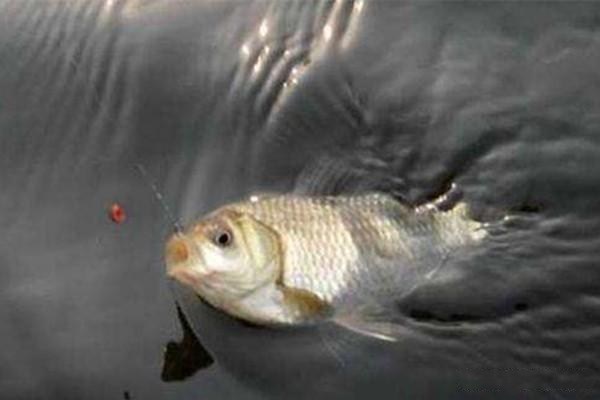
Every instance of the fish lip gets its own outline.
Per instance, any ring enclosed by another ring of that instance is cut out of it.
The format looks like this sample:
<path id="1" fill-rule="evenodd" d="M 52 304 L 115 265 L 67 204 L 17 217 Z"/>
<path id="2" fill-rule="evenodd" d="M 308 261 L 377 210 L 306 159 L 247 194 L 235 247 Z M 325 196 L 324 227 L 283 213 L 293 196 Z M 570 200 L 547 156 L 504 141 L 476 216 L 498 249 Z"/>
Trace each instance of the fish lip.
<path id="1" fill-rule="evenodd" d="M 202 252 L 201 252 L 193 238 L 183 233 L 174 233 L 167 241 L 165 245 L 165 262 L 168 270 L 175 267 L 193 264 L 202 264 L 203 260 Z"/>
<path id="2" fill-rule="evenodd" d="M 193 266 L 198 258 L 197 251 L 190 238 L 185 234 L 178 232 L 169 237 L 165 245 L 164 255 L 166 267 L 166 274 L 168 278 L 175 280 L 185 285 L 195 286 L 199 280 Z"/>
<path id="3" fill-rule="evenodd" d="M 178 264 L 184 261 L 189 258 L 189 247 L 186 236 L 180 233 L 175 233 L 169 237 L 165 244 L 164 251 L 165 259 L 167 266 Z"/>

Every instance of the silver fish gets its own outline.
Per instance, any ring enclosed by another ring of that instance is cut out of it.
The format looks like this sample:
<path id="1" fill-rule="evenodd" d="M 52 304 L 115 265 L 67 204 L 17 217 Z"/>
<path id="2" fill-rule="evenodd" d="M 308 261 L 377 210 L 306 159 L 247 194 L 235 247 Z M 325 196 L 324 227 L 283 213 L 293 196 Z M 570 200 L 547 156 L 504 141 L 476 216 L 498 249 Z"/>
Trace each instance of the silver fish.
<path id="1" fill-rule="evenodd" d="M 265 325 L 296 325 L 331 319 L 355 331 L 383 339 L 394 340 L 393 330 L 381 322 L 382 310 L 393 296 L 409 293 L 416 285 L 432 276 L 443 264 L 449 254 L 458 249 L 478 242 L 486 236 L 485 225 L 469 218 L 466 205 L 460 202 L 445 212 L 438 207 L 440 200 L 417 207 L 407 205 L 386 194 L 369 193 L 349 196 L 307 196 L 290 194 L 252 197 L 247 201 L 226 205 L 209 214 L 183 232 L 175 234 L 168 240 L 166 247 L 167 275 L 189 287 L 210 304 L 234 316 L 253 323 Z"/>

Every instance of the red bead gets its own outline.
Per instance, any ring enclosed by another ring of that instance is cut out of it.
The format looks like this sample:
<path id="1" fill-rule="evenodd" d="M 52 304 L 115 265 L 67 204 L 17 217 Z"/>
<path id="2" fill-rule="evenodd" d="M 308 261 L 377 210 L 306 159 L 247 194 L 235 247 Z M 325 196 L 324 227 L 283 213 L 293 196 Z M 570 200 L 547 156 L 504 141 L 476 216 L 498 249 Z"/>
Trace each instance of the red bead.
<path id="1" fill-rule="evenodd" d="M 125 221 L 126 215 L 124 209 L 117 203 L 113 203 L 115 204 L 112 204 L 109 211 L 109 215 L 112 221 L 119 224 Z"/>

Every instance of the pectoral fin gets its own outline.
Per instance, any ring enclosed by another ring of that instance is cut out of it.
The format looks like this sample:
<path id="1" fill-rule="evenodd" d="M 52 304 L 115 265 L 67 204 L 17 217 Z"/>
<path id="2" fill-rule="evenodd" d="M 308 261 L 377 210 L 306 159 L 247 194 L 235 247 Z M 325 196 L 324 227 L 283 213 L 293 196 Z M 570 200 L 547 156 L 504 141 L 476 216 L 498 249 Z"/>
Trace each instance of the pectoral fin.
<path id="1" fill-rule="evenodd" d="M 280 288 L 285 306 L 294 314 L 304 320 L 315 320 L 323 317 L 330 313 L 330 305 L 321 299 L 310 291 L 304 289 L 289 287 L 281 285 Z"/>

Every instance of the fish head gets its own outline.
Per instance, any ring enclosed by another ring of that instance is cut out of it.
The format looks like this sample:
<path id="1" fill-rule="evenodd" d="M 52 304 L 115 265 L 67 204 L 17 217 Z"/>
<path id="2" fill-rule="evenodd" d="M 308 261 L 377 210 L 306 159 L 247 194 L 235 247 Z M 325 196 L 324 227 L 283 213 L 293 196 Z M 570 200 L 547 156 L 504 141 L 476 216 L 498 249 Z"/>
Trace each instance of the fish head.
<path id="1" fill-rule="evenodd" d="M 239 309 L 245 298 L 260 288 L 276 282 L 281 275 L 281 260 L 279 238 L 276 232 L 247 213 L 225 207 L 210 214 L 183 232 L 172 235 L 166 243 L 165 254 L 168 276 L 193 290 L 201 297 L 217 308 L 221 308 L 233 315 L 240 316 Z"/>

